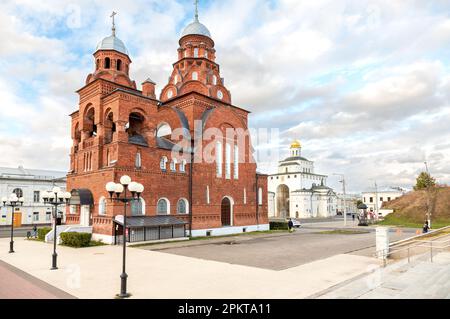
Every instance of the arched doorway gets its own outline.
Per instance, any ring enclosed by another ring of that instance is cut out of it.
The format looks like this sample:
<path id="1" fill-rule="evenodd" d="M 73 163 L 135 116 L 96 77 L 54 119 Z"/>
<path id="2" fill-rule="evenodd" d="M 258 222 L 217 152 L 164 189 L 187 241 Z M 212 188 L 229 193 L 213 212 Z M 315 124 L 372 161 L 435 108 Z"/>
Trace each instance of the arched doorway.
<path id="1" fill-rule="evenodd" d="M 222 200 L 221 205 L 221 219 L 222 227 L 225 226 L 231 226 L 232 203 L 228 197 L 224 197 Z"/>
<path id="2" fill-rule="evenodd" d="M 285 218 L 289 216 L 290 216 L 289 189 L 287 185 L 282 184 L 278 186 L 277 191 L 276 197 L 277 199 L 277 215 L 275 216 Z"/>

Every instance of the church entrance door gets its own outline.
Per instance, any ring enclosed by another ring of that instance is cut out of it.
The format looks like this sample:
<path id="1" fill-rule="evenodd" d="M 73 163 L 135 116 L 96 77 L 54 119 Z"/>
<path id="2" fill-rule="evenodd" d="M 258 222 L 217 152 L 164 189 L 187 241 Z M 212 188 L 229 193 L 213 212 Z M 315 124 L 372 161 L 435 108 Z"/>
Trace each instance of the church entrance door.
<path id="1" fill-rule="evenodd" d="M 231 203 L 229 198 L 225 197 L 226 198 L 223 198 L 221 205 L 221 218 L 222 226 L 230 226 L 231 224 Z"/>
<path id="2" fill-rule="evenodd" d="M 290 216 L 289 187 L 283 184 L 278 186 L 277 191 L 276 197 L 277 199 L 277 210 L 276 215 L 277 217 L 286 218 Z"/>

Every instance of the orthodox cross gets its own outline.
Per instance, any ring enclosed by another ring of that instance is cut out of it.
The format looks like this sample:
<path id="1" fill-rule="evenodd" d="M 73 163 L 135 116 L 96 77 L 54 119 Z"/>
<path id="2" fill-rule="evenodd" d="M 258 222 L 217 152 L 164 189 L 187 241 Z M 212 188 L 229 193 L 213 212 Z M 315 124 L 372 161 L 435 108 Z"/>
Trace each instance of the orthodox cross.
<path id="1" fill-rule="evenodd" d="M 110 17 L 112 18 L 112 35 L 115 36 L 115 30 L 116 32 L 115 25 L 115 18 L 114 18 L 117 13 L 113 11 Z"/>
<path id="2" fill-rule="evenodd" d="M 195 21 L 198 21 L 198 0 L 196 0 L 194 1 L 195 9 Z"/>

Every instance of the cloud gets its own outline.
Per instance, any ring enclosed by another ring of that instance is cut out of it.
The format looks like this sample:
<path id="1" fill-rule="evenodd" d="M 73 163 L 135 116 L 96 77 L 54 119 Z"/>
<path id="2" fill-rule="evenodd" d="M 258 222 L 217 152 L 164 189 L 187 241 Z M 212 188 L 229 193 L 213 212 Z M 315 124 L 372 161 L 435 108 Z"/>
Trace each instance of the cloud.
<path id="1" fill-rule="evenodd" d="M 257 128 L 278 128 L 281 133 L 280 139 L 261 146 L 280 151 L 280 158 L 287 154 L 291 139 L 302 140 L 304 156 L 315 161 L 317 173 L 345 173 L 350 191 L 361 191 L 376 179 L 380 185 L 411 186 L 426 161 L 440 182 L 450 183 L 450 168 L 447 163 L 450 155 L 450 107 L 449 103 L 450 81 L 449 63 L 450 41 L 450 20 L 446 13 L 450 8 L 449 2 L 369 0 L 361 1 L 339 0 L 295 1 L 232 0 L 201 2 L 200 19 L 210 30 L 216 45 L 217 57 L 226 86 L 231 90 L 233 104 L 251 110 L 250 125 Z M 127 44 L 132 61 L 130 75 L 139 84 L 149 76 L 158 83 L 158 91 L 165 85 L 177 56 L 178 41 L 181 30 L 192 18 L 193 9 L 191 1 L 174 1 L 139 0 L 130 2 L 99 0 L 93 1 L 49 0 L 43 1 L 11 0 L 0 3 L 0 28 L 2 32 L 2 45 L 0 49 L 0 102 L 2 109 L 0 120 L 0 147 L 3 154 L 0 165 L 34 167 L 67 170 L 70 145 L 70 120 L 67 115 L 78 107 L 77 89 L 83 86 L 86 77 L 93 69 L 92 54 L 98 41 L 110 33 L 110 11 L 117 10 L 117 34 Z M 259 170 L 266 173 L 275 171 L 277 163 L 260 163 Z"/>

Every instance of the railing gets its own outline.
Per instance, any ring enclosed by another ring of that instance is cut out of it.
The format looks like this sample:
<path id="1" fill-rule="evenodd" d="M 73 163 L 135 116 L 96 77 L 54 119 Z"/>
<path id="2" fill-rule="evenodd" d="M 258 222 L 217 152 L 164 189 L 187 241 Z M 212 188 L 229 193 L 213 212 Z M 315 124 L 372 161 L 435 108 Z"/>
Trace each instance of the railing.
<path id="1" fill-rule="evenodd" d="M 388 249 L 377 251 L 375 255 L 377 257 L 383 257 L 383 265 L 386 266 L 387 260 L 388 257 L 400 252 L 407 251 L 407 257 L 408 263 L 410 263 L 411 255 L 411 250 L 415 248 L 424 248 L 430 252 L 430 261 L 433 262 L 433 251 L 439 250 L 443 250 L 449 248 L 450 248 L 450 238 L 443 240 L 435 240 L 437 239 L 450 236 L 450 234 L 445 234 L 438 237 L 433 240 L 426 240 L 414 239 L 402 244 L 408 246 L 397 249 Z"/>

